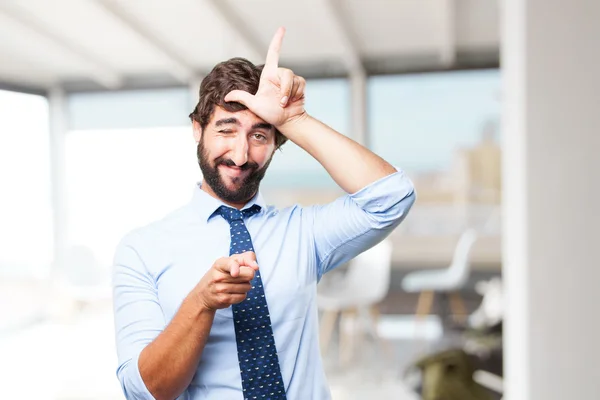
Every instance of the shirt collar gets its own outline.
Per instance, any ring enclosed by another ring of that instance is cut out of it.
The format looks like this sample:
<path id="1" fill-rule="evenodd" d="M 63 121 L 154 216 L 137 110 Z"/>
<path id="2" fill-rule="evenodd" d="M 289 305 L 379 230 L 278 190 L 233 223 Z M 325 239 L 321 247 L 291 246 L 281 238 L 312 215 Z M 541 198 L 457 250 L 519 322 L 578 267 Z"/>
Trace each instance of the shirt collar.
<path id="1" fill-rule="evenodd" d="M 201 182 L 198 182 L 195 186 L 191 202 L 191 206 L 200 216 L 202 220 L 208 222 L 218 208 L 223 205 L 228 206 L 224 202 L 210 195 L 201 189 Z M 261 208 L 261 212 L 265 211 L 266 205 L 260 191 L 241 209 L 243 210 L 251 207 L 256 204 Z"/>

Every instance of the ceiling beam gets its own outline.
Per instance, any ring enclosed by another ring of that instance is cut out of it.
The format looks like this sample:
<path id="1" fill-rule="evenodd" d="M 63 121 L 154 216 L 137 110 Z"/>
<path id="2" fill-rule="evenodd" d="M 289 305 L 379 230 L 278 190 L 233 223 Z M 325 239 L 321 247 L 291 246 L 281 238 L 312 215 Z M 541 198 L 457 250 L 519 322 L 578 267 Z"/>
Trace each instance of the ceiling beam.
<path id="1" fill-rule="evenodd" d="M 338 0 L 321 0 L 323 7 L 323 11 L 330 22 L 330 26 L 335 30 L 342 43 L 343 51 L 343 61 L 350 74 L 365 74 L 364 68 L 357 45 L 356 34 L 348 21 L 344 16 L 343 3 Z"/>
<path id="2" fill-rule="evenodd" d="M 196 74 L 193 67 L 189 65 L 187 61 L 182 58 L 163 40 L 152 30 L 138 21 L 125 10 L 121 3 L 110 0 L 94 0 L 101 6 L 115 19 L 128 29 L 133 32 L 150 45 L 164 60 L 171 68 L 168 72 L 181 83 L 186 84 L 195 77 Z"/>
<path id="3" fill-rule="evenodd" d="M 250 28 L 249 24 L 244 21 L 225 0 L 209 0 L 208 2 L 212 5 L 215 12 L 220 15 L 223 20 L 231 31 L 236 32 L 239 37 L 244 43 L 247 48 L 251 51 L 252 57 L 258 60 L 262 63 L 266 57 L 267 44 L 261 42 L 256 35 L 254 31 Z"/>
<path id="4" fill-rule="evenodd" d="M 454 65 L 456 61 L 457 50 L 456 39 L 456 0 L 441 0 L 440 3 L 442 10 L 440 36 L 440 60 L 443 66 L 450 67 Z"/>
<path id="5" fill-rule="evenodd" d="M 119 87 L 121 83 L 121 76 L 113 70 L 100 59 L 91 54 L 74 40 L 55 31 L 42 20 L 24 9 L 8 2 L 0 2 L 0 12 L 4 13 L 7 17 L 18 23 L 25 28 L 46 39 L 83 62 L 87 66 L 90 78 L 102 86 L 108 89 L 114 89 Z"/>
<path id="6" fill-rule="evenodd" d="M 25 85 L 4 81 L 0 81 L 0 90 L 10 91 L 15 92 L 29 94 L 44 96 L 47 96 L 48 92 L 47 88 L 40 86 L 35 86 Z"/>

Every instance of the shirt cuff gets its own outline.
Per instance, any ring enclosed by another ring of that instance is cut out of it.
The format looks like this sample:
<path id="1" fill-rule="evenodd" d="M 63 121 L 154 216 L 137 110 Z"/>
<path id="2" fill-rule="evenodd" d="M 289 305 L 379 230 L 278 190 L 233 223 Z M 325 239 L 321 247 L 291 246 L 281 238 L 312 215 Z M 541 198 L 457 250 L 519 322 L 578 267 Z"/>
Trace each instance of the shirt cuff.
<path id="1" fill-rule="evenodd" d="M 124 371 L 124 375 L 122 379 L 122 384 L 125 397 L 129 400 L 135 399 L 136 400 L 156 400 L 148 390 L 141 376 L 138 365 L 139 355 L 128 363 Z"/>
<path id="2" fill-rule="evenodd" d="M 389 209 L 401 201 L 408 196 L 414 193 L 414 186 L 412 182 L 400 168 L 394 166 L 397 172 L 393 173 L 378 180 L 368 185 L 349 196 L 362 208 L 371 212 L 383 212 Z"/>

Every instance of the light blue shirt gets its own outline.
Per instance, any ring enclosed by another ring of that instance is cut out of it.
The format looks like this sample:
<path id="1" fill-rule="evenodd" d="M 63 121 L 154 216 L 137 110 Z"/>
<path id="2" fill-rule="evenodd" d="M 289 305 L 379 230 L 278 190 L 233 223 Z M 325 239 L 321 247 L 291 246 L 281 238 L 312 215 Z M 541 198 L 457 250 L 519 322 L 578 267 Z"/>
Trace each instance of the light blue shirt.
<path id="1" fill-rule="evenodd" d="M 258 204 L 262 210 L 245 221 L 253 242 L 264 286 L 283 378 L 288 400 L 323 400 L 331 398 L 321 360 L 318 338 L 318 313 L 316 302 L 317 284 L 323 274 L 346 262 L 383 239 L 403 220 L 415 200 L 413 185 L 401 170 L 349 195 L 345 195 L 326 205 L 304 207 L 294 206 L 280 210 L 266 205 L 259 193 L 243 208 Z M 153 399 L 141 378 L 138 366 L 138 355 L 170 322 L 184 299 L 218 258 L 229 255 L 230 238 L 229 223 L 214 213 L 223 203 L 196 187 L 191 202 L 163 219 L 129 233 L 118 246 L 115 254 L 113 279 L 116 340 L 118 359 L 117 374 L 127 399 Z M 191 383 L 179 399 L 198 399 L 239 400 L 243 398 L 232 312 L 231 307 L 216 312 L 210 335 Z"/>

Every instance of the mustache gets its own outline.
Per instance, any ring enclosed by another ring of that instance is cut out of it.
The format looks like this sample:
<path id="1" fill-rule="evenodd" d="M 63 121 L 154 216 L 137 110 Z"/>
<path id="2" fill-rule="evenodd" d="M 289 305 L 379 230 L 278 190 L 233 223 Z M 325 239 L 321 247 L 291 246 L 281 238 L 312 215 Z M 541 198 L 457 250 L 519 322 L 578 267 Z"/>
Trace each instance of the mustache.
<path id="1" fill-rule="evenodd" d="M 229 167 L 233 167 L 237 166 L 234 161 L 230 159 L 221 158 L 221 157 L 215 160 L 215 167 L 218 167 L 220 165 L 228 166 Z M 254 162 L 250 161 L 249 161 L 242 165 L 243 166 L 238 166 L 243 171 L 251 169 L 255 170 L 259 168 L 258 164 Z"/>

